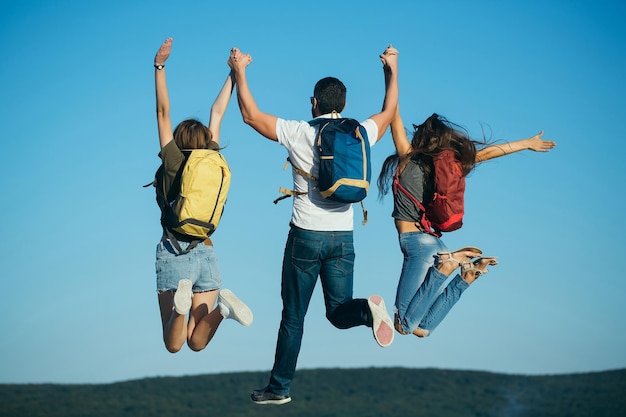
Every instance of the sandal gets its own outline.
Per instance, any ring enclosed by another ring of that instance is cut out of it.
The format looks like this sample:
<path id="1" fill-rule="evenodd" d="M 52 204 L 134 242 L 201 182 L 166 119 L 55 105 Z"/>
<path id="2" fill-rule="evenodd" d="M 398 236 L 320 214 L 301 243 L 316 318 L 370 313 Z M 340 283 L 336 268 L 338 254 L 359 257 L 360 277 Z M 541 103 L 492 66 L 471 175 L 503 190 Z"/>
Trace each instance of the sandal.
<path id="1" fill-rule="evenodd" d="M 395 313 L 394 318 L 394 324 L 395 330 L 399 333 L 403 335 L 407 335 L 408 333 L 402 327 L 398 313 Z"/>
<path id="2" fill-rule="evenodd" d="M 470 272 L 474 272 L 476 278 L 489 272 L 487 268 L 488 265 L 497 265 L 498 263 L 495 257 L 481 257 L 477 259 L 472 261 L 461 263 L 461 270 L 462 274 Z"/>
<path id="3" fill-rule="evenodd" d="M 461 252 L 473 252 L 478 256 L 482 255 L 482 250 L 478 248 L 469 246 L 465 247 L 455 250 L 456 251 L 437 252 L 438 260 L 438 264 L 448 262 L 455 262 L 459 265 L 463 265 L 465 262 L 459 260 L 454 258 L 453 254 Z M 443 260 L 442 257 L 447 257 Z"/>

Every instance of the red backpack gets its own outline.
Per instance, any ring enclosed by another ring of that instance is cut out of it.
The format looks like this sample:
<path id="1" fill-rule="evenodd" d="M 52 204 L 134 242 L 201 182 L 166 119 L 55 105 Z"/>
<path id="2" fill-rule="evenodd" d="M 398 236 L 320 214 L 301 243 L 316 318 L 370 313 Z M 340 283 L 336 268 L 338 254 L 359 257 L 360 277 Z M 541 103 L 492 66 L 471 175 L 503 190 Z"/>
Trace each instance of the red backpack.
<path id="1" fill-rule="evenodd" d="M 434 173 L 434 192 L 433 199 L 424 205 L 421 203 L 402 186 L 399 181 L 399 170 L 394 177 L 393 186 L 394 193 L 403 192 L 423 213 L 420 222 L 426 232 L 441 238 L 441 232 L 450 232 L 461 228 L 464 211 L 465 178 L 462 172 L 461 164 L 456 158 L 453 150 L 445 150 L 433 157 Z"/>

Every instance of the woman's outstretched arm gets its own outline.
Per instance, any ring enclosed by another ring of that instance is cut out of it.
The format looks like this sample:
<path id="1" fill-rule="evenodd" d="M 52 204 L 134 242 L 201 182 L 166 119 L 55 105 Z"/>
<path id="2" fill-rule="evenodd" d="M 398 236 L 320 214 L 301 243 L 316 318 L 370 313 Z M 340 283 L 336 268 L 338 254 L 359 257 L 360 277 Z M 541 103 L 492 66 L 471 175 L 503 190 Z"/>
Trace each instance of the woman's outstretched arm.
<path id="1" fill-rule="evenodd" d="M 507 143 L 500 145 L 492 145 L 478 151 L 476 155 L 476 162 L 481 162 L 513 153 L 525 150 L 529 150 L 537 152 L 547 152 L 555 147 L 556 143 L 552 141 L 542 139 L 543 130 L 536 135 L 529 138 Z"/>
<path id="2" fill-rule="evenodd" d="M 170 117 L 170 102 L 166 83 L 165 68 L 165 63 L 170 54 L 172 45 L 172 38 L 167 38 L 158 51 L 154 59 L 155 71 L 156 108 L 158 130 L 161 149 L 167 145 L 173 138 L 173 132 Z"/>

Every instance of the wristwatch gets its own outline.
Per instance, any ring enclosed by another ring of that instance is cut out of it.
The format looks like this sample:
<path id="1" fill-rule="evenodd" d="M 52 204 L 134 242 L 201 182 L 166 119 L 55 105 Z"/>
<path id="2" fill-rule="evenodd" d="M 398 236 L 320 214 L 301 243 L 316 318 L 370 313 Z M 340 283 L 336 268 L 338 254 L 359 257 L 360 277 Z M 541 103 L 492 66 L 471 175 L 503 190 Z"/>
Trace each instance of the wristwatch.
<path id="1" fill-rule="evenodd" d="M 154 64 L 154 66 L 157 70 L 161 70 L 164 69 L 164 65 L 160 64 Z"/>

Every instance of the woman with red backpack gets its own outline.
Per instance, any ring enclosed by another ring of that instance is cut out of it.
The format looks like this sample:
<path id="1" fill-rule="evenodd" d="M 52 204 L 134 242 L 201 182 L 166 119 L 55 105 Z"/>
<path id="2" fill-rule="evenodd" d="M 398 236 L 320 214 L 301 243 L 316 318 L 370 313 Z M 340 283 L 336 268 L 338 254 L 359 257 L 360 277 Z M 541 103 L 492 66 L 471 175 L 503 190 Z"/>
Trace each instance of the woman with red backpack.
<path id="1" fill-rule="evenodd" d="M 439 325 L 459 299 L 464 291 L 481 275 L 487 273 L 487 266 L 497 264 L 496 257 L 482 257 L 482 251 L 474 247 L 466 247 L 450 252 L 440 238 L 442 229 L 434 228 L 428 218 L 434 200 L 439 193 L 435 179 L 436 166 L 434 162 L 445 150 L 452 154 L 462 179 L 475 167 L 476 163 L 526 149 L 544 153 L 556 146 L 554 142 L 541 139 L 543 131 L 530 138 L 501 145 L 492 145 L 477 151 L 476 145 L 480 143 L 472 140 L 463 129 L 435 113 L 414 129 L 412 140 L 408 140 L 398 109 L 390 127 L 397 152 L 385 160 L 377 183 L 381 196 L 388 193 L 394 182 L 394 219 L 404 260 L 395 301 L 395 330 L 402 334 L 413 334 L 419 337 L 426 337 Z M 448 277 L 460 267 L 461 271 L 448 282 Z"/>

